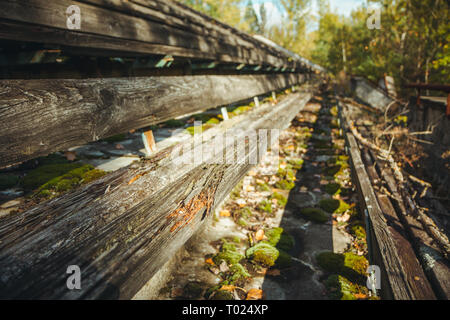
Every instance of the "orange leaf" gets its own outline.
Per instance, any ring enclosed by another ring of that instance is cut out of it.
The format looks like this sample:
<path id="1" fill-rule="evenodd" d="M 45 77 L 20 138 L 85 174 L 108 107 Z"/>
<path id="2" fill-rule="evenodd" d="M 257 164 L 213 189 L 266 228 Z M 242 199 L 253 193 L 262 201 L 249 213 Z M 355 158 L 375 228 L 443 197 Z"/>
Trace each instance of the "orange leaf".
<path id="1" fill-rule="evenodd" d="M 231 215 L 229 210 L 221 210 L 219 214 L 221 215 L 219 216 L 225 217 L 229 217 Z"/>
<path id="2" fill-rule="evenodd" d="M 212 259 L 213 258 L 209 258 L 205 260 L 205 263 L 212 265 L 216 265 L 215 264 Z"/>
<path id="3" fill-rule="evenodd" d="M 224 290 L 232 292 L 236 287 L 232 285 L 223 285 L 220 289 L 220 290 Z"/>
<path id="4" fill-rule="evenodd" d="M 264 292 L 260 289 L 250 289 L 247 293 L 246 301 L 247 300 L 258 300 L 262 299 L 263 293 Z"/>
<path id="5" fill-rule="evenodd" d="M 268 270 L 266 274 L 268 275 L 275 276 L 279 276 L 281 274 L 279 269 L 272 269 Z"/>
<path id="6" fill-rule="evenodd" d="M 354 296 L 358 299 L 366 299 L 367 297 L 367 295 L 365 294 L 357 293 L 359 294 L 354 294 Z"/>
<path id="7" fill-rule="evenodd" d="M 256 233 L 255 236 L 255 240 L 259 241 L 263 240 L 264 236 L 264 231 L 263 229 L 259 229 Z"/>

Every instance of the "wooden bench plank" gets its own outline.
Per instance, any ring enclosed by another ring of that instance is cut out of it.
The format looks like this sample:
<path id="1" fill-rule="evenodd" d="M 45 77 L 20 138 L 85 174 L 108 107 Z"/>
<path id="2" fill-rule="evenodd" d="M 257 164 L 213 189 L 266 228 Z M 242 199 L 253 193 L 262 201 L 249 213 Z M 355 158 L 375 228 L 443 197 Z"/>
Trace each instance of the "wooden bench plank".
<path id="1" fill-rule="evenodd" d="M 223 123 L 205 132 L 212 138 L 202 142 L 204 157 L 200 162 L 181 163 L 169 157 L 173 149 L 165 149 L 148 159 L 119 170 L 68 194 L 41 204 L 29 211 L 9 216 L 0 221 L 0 267 L 2 274 L 0 281 L 0 298 L 77 299 L 111 298 L 130 299 L 171 256 L 198 228 L 210 214 L 211 210 L 220 203 L 243 176 L 253 165 L 247 162 L 237 162 L 220 164 L 208 162 L 218 155 L 211 150 L 217 149 L 213 137 L 229 127 L 228 122 Z M 275 106 L 268 104 L 253 109 L 239 121 L 232 119 L 234 126 L 226 132 L 246 142 L 248 149 L 245 159 L 252 157 L 264 143 L 260 139 L 256 145 L 250 145 L 245 137 L 259 129 L 284 129 L 312 96 L 310 88 L 308 92 L 292 94 Z M 66 270 L 69 265 L 78 265 L 81 270 L 81 290 L 68 290 L 66 286 Z M 184 144 L 190 146 L 197 144 L 192 140 Z M 229 141 L 227 145 L 234 145 L 234 141 Z M 226 145 L 219 150 L 226 150 Z"/>
<path id="2" fill-rule="evenodd" d="M 305 76 L 298 74 L 275 74 L 269 75 L 216 76 L 192 76 L 125 78 L 66 80 L 57 79 L 27 80 L 0 80 L 0 167 L 20 162 L 53 152 L 124 132 L 164 121 L 185 114 L 235 102 L 268 92 L 301 83 Z"/>

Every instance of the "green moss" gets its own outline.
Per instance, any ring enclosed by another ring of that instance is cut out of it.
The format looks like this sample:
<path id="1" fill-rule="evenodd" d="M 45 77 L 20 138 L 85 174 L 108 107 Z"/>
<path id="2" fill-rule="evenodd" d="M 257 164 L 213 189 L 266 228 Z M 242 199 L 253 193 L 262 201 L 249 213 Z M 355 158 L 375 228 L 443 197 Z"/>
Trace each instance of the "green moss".
<path id="1" fill-rule="evenodd" d="M 174 119 L 172 119 L 165 122 L 164 123 L 165 126 L 171 128 L 175 128 L 184 126 L 185 122 L 180 120 Z"/>
<path id="2" fill-rule="evenodd" d="M 279 250 L 279 255 L 274 266 L 280 269 L 282 269 L 290 267 L 292 264 L 292 260 L 291 255 L 282 250 Z"/>
<path id="3" fill-rule="evenodd" d="M 106 174 L 104 171 L 97 169 L 90 165 L 81 165 L 59 176 L 57 176 L 51 179 L 37 188 L 35 195 L 46 198 L 47 197 L 55 196 L 61 193 L 72 189 L 81 184 L 90 182 Z M 44 167 L 46 173 L 47 167 L 62 166 L 60 165 L 51 165 L 38 168 L 38 172 L 42 172 Z M 71 168 L 74 164 L 66 164 L 63 166 Z M 48 177 L 47 175 L 43 175 L 43 177 Z"/>
<path id="4" fill-rule="evenodd" d="M 355 225 L 351 227 L 351 231 L 352 233 L 357 239 L 362 240 L 366 239 L 366 232 L 364 227 L 360 225 Z"/>
<path id="5" fill-rule="evenodd" d="M 66 157 L 63 156 L 59 154 L 53 153 L 55 154 L 51 154 L 45 157 L 40 157 L 36 159 L 39 164 L 39 165 L 44 166 L 44 165 L 57 164 L 69 163 L 69 162 Z"/>
<path id="6" fill-rule="evenodd" d="M 101 177 L 107 174 L 105 171 L 98 169 L 92 169 L 94 170 L 87 171 L 83 176 L 83 183 L 88 183 L 92 181 L 96 180 Z"/>
<path id="7" fill-rule="evenodd" d="M 287 202 L 287 198 L 282 195 L 282 194 L 276 192 L 272 194 L 271 199 L 275 199 L 277 200 L 277 204 L 282 207 L 286 206 Z"/>
<path id="8" fill-rule="evenodd" d="M 243 180 L 241 180 L 233 189 L 230 195 L 230 197 L 233 201 L 234 200 L 240 197 L 240 194 L 243 187 Z"/>
<path id="9" fill-rule="evenodd" d="M 281 236 L 284 231 L 284 229 L 280 227 L 273 227 L 275 228 L 266 229 L 265 232 L 265 236 L 267 237 L 267 241 L 270 245 L 274 246 L 278 245 L 277 244 L 280 240 Z"/>
<path id="10" fill-rule="evenodd" d="M 321 199 L 318 204 L 320 208 L 329 213 L 332 213 L 339 208 L 340 203 L 339 200 L 333 199 Z"/>
<path id="11" fill-rule="evenodd" d="M 62 163 L 60 164 L 56 164 L 44 165 L 30 171 L 26 175 L 23 180 L 23 185 L 25 189 L 29 190 L 33 190 L 43 185 L 53 179 L 63 175 L 77 168 L 83 167 L 83 164 L 79 163 Z"/>
<path id="12" fill-rule="evenodd" d="M 221 248 L 220 252 L 213 257 L 213 260 L 216 265 L 220 265 L 221 261 L 226 261 L 228 265 L 232 265 L 236 264 L 240 261 L 245 258 L 244 255 L 238 252 L 234 244 L 224 241 Z"/>
<path id="13" fill-rule="evenodd" d="M 290 164 L 291 165 L 293 169 L 298 170 L 300 170 L 302 168 L 304 161 L 303 159 L 290 159 L 289 161 L 288 159 L 288 164 Z"/>
<path id="14" fill-rule="evenodd" d="M 317 223 L 324 223 L 328 221 L 329 220 L 329 216 L 324 211 L 319 208 L 304 208 L 299 211 L 299 212 L 302 217 Z"/>
<path id="15" fill-rule="evenodd" d="M 275 263 L 279 256 L 279 251 L 273 246 L 268 243 L 260 242 L 246 250 L 246 256 L 256 263 L 259 263 L 265 266 L 273 266 Z"/>
<path id="16" fill-rule="evenodd" d="M 265 212 L 270 213 L 272 213 L 272 205 L 271 201 L 265 200 L 264 200 L 258 205 L 258 209 Z"/>
<path id="17" fill-rule="evenodd" d="M 232 115 L 235 116 L 243 113 L 251 109 L 251 107 L 249 106 L 240 106 L 236 108 L 232 111 L 231 112 Z"/>
<path id="18" fill-rule="evenodd" d="M 295 187 L 295 183 L 284 179 L 277 182 L 276 181 L 275 187 L 282 190 L 290 190 L 294 188 Z"/>
<path id="19" fill-rule="evenodd" d="M 193 281 L 186 284 L 183 289 L 183 297 L 187 298 L 188 299 L 197 299 L 201 297 L 204 290 L 204 289 L 201 284 L 201 283 Z"/>
<path id="20" fill-rule="evenodd" d="M 232 265 L 229 272 L 230 273 L 228 277 L 226 278 L 229 280 L 230 284 L 233 284 L 237 282 L 241 282 L 251 277 L 247 270 L 242 264 L 238 263 L 233 265 Z"/>
<path id="21" fill-rule="evenodd" d="M 232 241 L 238 244 L 241 242 L 240 238 L 238 236 L 234 236 L 232 240 L 234 240 Z"/>
<path id="22" fill-rule="evenodd" d="M 343 167 L 339 164 L 337 165 L 335 165 L 327 167 L 323 169 L 323 173 L 328 176 L 332 176 L 336 175 L 341 169 Z"/>
<path id="23" fill-rule="evenodd" d="M 352 207 L 349 204 L 342 200 L 339 200 L 339 206 L 335 212 L 337 214 L 343 214 Z"/>
<path id="24" fill-rule="evenodd" d="M 338 183 L 333 182 L 328 184 L 324 187 L 325 192 L 331 195 L 334 195 L 339 193 L 340 189 L 340 184 Z"/>
<path id="25" fill-rule="evenodd" d="M 230 292 L 226 290 L 217 290 L 214 295 L 211 299 L 214 300 L 234 300 L 233 294 Z"/>
<path id="26" fill-rule="evenodd" d="M 249 207 L 243 207 L 237 211 L 237 215 L 242 218 L 247 219 L 252 216 L 253 213 Z"/>
<path id="27" fill-rule="evenodd" d="M 238 219 L 237 224 L 243 227 L 246 227 L 248 224 L 247 220 L 241 217 L 241 218 Z"/>
<path id="28" fill-rule="evenodd" d="M 197 129 L 194 129 L 198 126 L 191 126 L 187 128 L 186 127 L 186 131 L 193 136 L 194 136 L 194 131 L 197 130 L 199 134 L 203 132 L 203 128 L 204 127 L 200 126 L 199 125 Z"/>
<path id="29" fill-rule="evenodd" d="M 274 227 L 276 228 L 266 229 L 265 232 L 265 236 L 268 238 L 266 242 L 273 246 L 274 246 L 278 249 L 288 252 L 294 247 L 295 243 L 295 241 L 293 237 L 289 234 L 285 232 L 283 228 L 279 227 Z"/>
<path id="30" fill-rule="evenodd" d="M 220 120 L 216 118 L 211 118 L 205 123 L 208 124 L 215 125 L 220 123 Z"/>
<path id="31" fill-rule="evenodd" d="M 361 293 L 361 288 L 344 277 L 339 275 L 330 275 L 325 282 L 325 284 L 329 298 L 335 300 L 357 300 L 355 294 Z"/>
<path id="32" fill-rule="evenodd" d="M 294 181 L 295 179 L 295 174 L 293 170 L 291 165 L 288 165 L 284 168 L 279 168 L 277 172 L 277 176 L 282 179 L 285 179 L 289 181 Z"/>
<path id="33" fill-rule="evenodd" d="M 110 143 L 114 143 L 122 141 L 126 139 L 127 136 L 124 132 L 123 134 L 119 134 L 106 138 L 102 139 Z"/>
<path id="34" fill-rule="evenodd" d="M 341 275 L 353 281 L 363 283 L 366 278 L 366 271 L 368 266 L 368 262 L 366 258 L 349 252 L 342 254 L 338 254 L 331 252 L 322 252 L 317 255 L 316 259 L 320 267 L 324 270 L 328 272 Z"/>
<path id="35" fill-rule="evenodd" d="M 11 188 L 18 184 L 19 180 L 19 176 L 15 175 L 5 174 L 1 174 L 0 177 L 0 189 L 6 189 Z"/>
<path id="36" fill-rule="evenodd" d="M 271 191 L 271 189 L 267 183 L 257 183 L 257 189 L 256 187 L 257 191 L 263 192 L 270 191 Z"/>

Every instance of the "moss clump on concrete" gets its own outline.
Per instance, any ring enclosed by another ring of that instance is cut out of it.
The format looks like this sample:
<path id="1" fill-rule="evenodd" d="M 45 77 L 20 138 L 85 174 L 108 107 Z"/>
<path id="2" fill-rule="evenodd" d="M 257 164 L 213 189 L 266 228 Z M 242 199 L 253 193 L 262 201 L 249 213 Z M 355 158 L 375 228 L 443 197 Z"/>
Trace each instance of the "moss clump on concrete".
<path id="1" fill-rule="evenodd" d="M 114 143 L 122 141 L 126 139 L 127 136 L 124 132 L 123 134 L 119 134 L 109 137 L 102 139 L 110 143 Z"/>
<path id="2" fill-rule="evenodd" d="M 366 239 L 366 232 L 364 227 L 360 225 L 353 225 L 351 228 L 351 232 L 358 240 L 362 240 Z"/>
<path id="3" fill-rule="evenodd" d="M 294 238 L 289 234 L 285 232 L 283 228 L 279 227 L 274 227 L 276 228 L 266 229 L 265 231 L 265 235 L 267 238 L 267 242 L 271 245 L 276 247 L 276 248 L 287 252 L 291 250 L 294 246 L 295 242 Z"/>
<path id="4" fill-rule="evenodd" d="M 344 213 L 352 207 L 344 201 L 343 200 L 331 199 L 322 199 L 319 203 L 319 207 L 326 211 L 327 212 L 331 213 L 342 214 Z"/>
<path id="5" fill-rule="evenodd" d="M 273 246 L 268 243 L 260 242 L 246 250 L 246 256 L 254 262 L 259 263 L 265 266 L 269 266 L 269 267 L 274 265 L 279 256 L 279 251 Z"/>
<path id="6" fill-rule="evenodd" d="M 332 213 L 338 209 L 340 204 L 339 200 L 333 199 L 321 199 L 318 204 L 320 208 L 329 213 Z"/>
<path id="7" fill-rule="evenodd" d="M 337 183 L 331 182 L 333 183 L 328 183 L 324 188 L 325 192 L 331 195 L 334 195 L 339 193 L 341 188 L 339 183 Z"/>
<path id="8" fill-rule="evenodd" d="M 238 263 L 243 259 L 245 258 L 244 255 L 238 252 L 235 245 L 226 241 L 223 241 L 223 243 L 220 252 L 213 257 L 213 261 L 216 265 L 220 265 L 221 262 L 224 261 L 229 265 L 234 265 Z"/>
<path id="9" fill-rule="evenodd" d="M 300 170 L 302 168 L 304 161 L 303 159 L 290 159 L 289 161 L 288 159 L 288 164 L 292 166 L 292 168 L 296 170 Z"/>
<path id="10" fill-rule="evenodd" d="M 1 174 L 0 177 L 0 189 L 2 190 L 6 189 L 11 188 L 18 184 L 19 180 L 19 176 L 15 175 L 5 174 Z"/>
<path id="11" fill-rule="evenodd" d="M 237 211 L 237 216 L 242 218 L 247 219 L 252 216 L 253 213 L 249 207 L 243 207 Z"/>
<path id="12" fill-rule="evenodd" d="M 339 172 L 340 172 L 342 168 L 343 167 L 339 164 L 331 166 L 330 166 L 323 169 L 323 173 L 328 176 L 334 176 Z"/>
<path id="13" fill-rule="evenodd" d="M 295 179 L 295 174 L 293 170 L 291 165 L 286 165 L 286 167 L 284 168 L 279 168 L 276 175 L 281 179 L 285 179 L 289 181 L 294 181 Z"/>
<path id="14" fill-rule="evenodd" d="M 304 208 L 299 211 L 300 216 L 307 219 L 317 223 L 324 223 L 328 221 L 329 220 L 329 216 L 324 211 L 319 208 Z"/>
<path id="15" fill-rule="evenodd" d="M 33 190 L 41 186 L 55 178 L 59 177 L 69 172 L 78 168 L 83 167 L 83 164 L 79 163 L 62 163 L 56 164 L 44 165 L 30 171 L 26 175 L 23 180 L 23 187 L 27 190 Z M 90 168 L 93 169 L 93 167 Z"/>
<path id="16" fill-rule="evenodd" d="M 236 116 L 241 114 L 251 109 L 251 107 L 249 106 L 240 106 L 234 109 L 230 112 L 231 114 L 231 116 Z"/>
<path id="17" fill-rule="evenodd" d="M 270 198 L 271 199 L 275 199 L 277 200 L 277 204 L 282 207 L 286 206 L 287 202 L 287 198 L 282 195 L 282 194 L 275 192 L 275 194 L 274 192 Z"/>
<path id="18" fill-rule="evenodd" d="M 337 275 L 330 275 L 325 282 L 325 286 L 327 290 L 328 296 L 330 299 L 337 300 L 357 300 L 355 294 L 360 294 L 361 290 L 359 286 L 351 282 L 343 276 Z"/>
<path id="19" fill-rule="evenodd" d="M 275 267 L 282 269 L 290 267 L 292 264 L 292 260 L 291 255 L 282 250 L 279 250 L 279 255 L 275 263 Z"/>
<path id="20" fill-rule="evenodd" d="M 217 290 L 213 296 L 212 296 L 211 300 L 234 300 L 233 294 L 230 292 L 226 290 Z"/>
<path id="21" fill-rule="evenodd" d="M 339 206 L 335 211 L 336 214 L 343 214 L 352 207 L 349 204 L 342 200 L 339 200 Z"/>
<path id="22" fill-rule="evenodd" d="M 247 270 L 242 264 L 238 263 L 233 265 L 230 268 L 229 275 L 227 278 L 230 284 L 233 284 L 238 282 L 242 282 L 251 277 Z"/>
<path id="23" fill-rule="evenodd" d="M 277 182 L 276 181 L 275 187 L 282 190 L 290 190 L 294 188 L 295 187 L 295 183 L 291 181 L 285 180 L 287 179 L 283 179 Z"/>
<path id="24" fill-rule="evenodd" d="M 264 192 L 271 191 L 271 189 L 267 183 L 257 183 L 257 188 L 256 186 L 257 191 Z"/>
<path id="25" fill-rule="evenodd" d="M 248 226 L 248 221 L 245 219 L 241 217 L 241 218 L 238 219 L 237 224 L 242 227 L 244 227 Z"/>
<path id="26" fill-rule="evenodd" d="M 316 256 L 317 262 L 322 269 L 330 273 L 338 274 L 344 276 L 352 281 L 359 282 L 363 283 L 366 277 L 366 271 L 368 266 L 368 262 L 366 258 L 349 252 L 342 254 L 338 254 L 331 252 L 322 252 Z"/>
<path id="27" fill-rule="evenodd" d="M 258 206 L 258 209 L 265 212 L 270 213 L 272 213 L 272 202 L 267 200 L 262 200 Z"/>
<path id="28" fill-rule="evenodd" d="M 189 299 L 197 299 L 201 297 L 203 293 L 204 289 L 201 283 L 193 281 L 186 284 L 183 289 L 183 297 Z"/>

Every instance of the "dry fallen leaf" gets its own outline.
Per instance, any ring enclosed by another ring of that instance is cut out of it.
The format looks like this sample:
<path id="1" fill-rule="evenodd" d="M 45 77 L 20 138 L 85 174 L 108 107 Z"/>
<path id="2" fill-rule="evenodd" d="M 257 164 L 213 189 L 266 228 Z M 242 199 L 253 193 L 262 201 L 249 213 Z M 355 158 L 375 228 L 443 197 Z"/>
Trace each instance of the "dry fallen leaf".
<path id="1" fill-rule="evenodd" d="M 420 277 L 416 276 L 415 275 L 414 280 L 418 281 L 419 279 L 420 281 Z"/>
<path id="2" fill-rule="evenodd" d="M 255 235 L 255 239 L 258 241 L 259 241 L 263 240 L 264 236 L 264 231 L 263 229 L 259 229 L 256 233 Z"/>
<path id="3" fill-rule="evenodd" d="M 205 260 L 205 263 L 212 265 L 216 265 L 215 264 L 212 259 L 213 258 L 209 258 Z"/>
<path id="4" fill-rule="evenodd" d="M 273 199 L 270 201 L 274 204 L 277 204 L 278 202 L 278 200 L 274 198 L 275 199 Z"/>
<path id="5" fill-rule="evenodd" d="M 220 290 L 224 290 L 232 292 L 234 291 L 236 287 L 232 285 L 223 285 L 220 289 Z"/>
<path id="6" fill-rule="evenodd" d="M 64 155 L 68 161 L 74 161 L 76 158 L 76 152 L 72 151 L 66 151 L 64 154 Z"/>
<path id="7" fill-rule="evenodd" d="M 353 295 L 358 299 L 366 299 L 367 297 L 367 295 L 365 294 L 358 293 Z"/>
<path id="8" fill-rule="evenodd" d="M 227 262 L 223 261 L 222 262 L 219 266 L 219 270 L 222 272 L 228 272 L 230 269 L 227 264 Z"/>
<path id="9" fill-rule="evenodd" d="M 260 289 L 250 289 L 247 294 L 246 300 L 258 300 L 262 299 L 263 291 Z"/>
<path id="10" fill-rule="evenodd" d="M 220 216 L 225 217 L 229 217 L 231 215 L 229 210 L 221 210 L 220 212 Z"/>
<path id="11" fill-rule="evenodd" d="M 125 149 L 125 147 L 124 146 L 120 144 L 116 144 L 115 147 L 117 149 Z"/>

